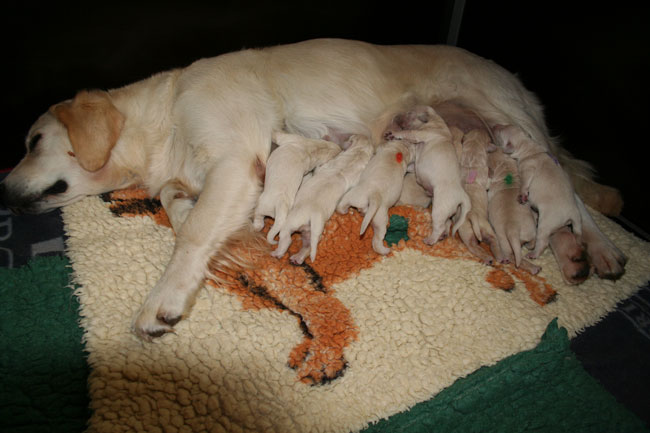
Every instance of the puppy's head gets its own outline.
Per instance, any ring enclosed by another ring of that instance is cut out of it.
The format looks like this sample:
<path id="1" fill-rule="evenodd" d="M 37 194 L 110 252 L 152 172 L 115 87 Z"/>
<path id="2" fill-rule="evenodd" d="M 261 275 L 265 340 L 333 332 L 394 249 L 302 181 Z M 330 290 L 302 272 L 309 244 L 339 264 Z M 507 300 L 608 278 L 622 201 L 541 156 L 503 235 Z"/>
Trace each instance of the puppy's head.
<path id="1" fill-rule="evenodd" d="M 399 129 L 406 130 L 418 129 L 436 117 L 436 114 L 432 107 L 423 105 L 421 106 L 417 106 L 408 112 L 397 115 L 393 120 L 393 125 L 396 125 Z"/>
<path id="2" fill-rule="evenodd" d="M 53 106 L 34 123 L 26 138 L 26 155 L 0 185 L 0 203 L 15 213 L 41 213 L 76 201 L 85 196 L 107 191 L 105 167 L 110 157 L 111 150 L 117 141 L 125 119 L 114 107 L 104 92 L 81 92 L 72 100 Z"/>

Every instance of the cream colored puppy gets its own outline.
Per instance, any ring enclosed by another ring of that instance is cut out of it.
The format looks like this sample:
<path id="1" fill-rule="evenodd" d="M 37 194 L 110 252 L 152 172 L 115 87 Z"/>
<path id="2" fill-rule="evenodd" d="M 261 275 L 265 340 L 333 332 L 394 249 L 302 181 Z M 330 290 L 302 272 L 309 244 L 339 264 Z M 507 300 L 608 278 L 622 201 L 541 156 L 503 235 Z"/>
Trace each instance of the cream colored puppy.
<path id="1" fill-rule="evenodd" d="M 430 106 L 418 106 L 404 114 L 398 115 L 393 124 L 385 134 L 385 138 L 405 140 L 414 144 L 416 179 L 432 197 L 432 234 L 423 240 L 431 246 L 448 235 L 451 227 L 453 236 L 459 227 L 465 222 L 466 216 L 471 207 L 470 200 L 462 186 L 460 169 L 452 141 L 451 132 L 441 117 Z"/>
<path id="2" fill-rule="evenodd" d="M 291 236 L 293 232 L 300 231 L 302 235 L 302 248 L 298 253 L 290 257 L 291 262 L 295 264 L 301 264 L 309 254 L 311 262 L 315 261 L 318 243 L 326 222 L 334 212 L 339 201 L 346 191 L 358 182 L 362 172 L 373 154 L 374 149 L 367 136 L 354 135 L 349 138 L 350 145 L 333 159 L 319 167 L 311 178 L 306 180 L 297 193 L 294 205 L 280 229 L 278 247 L 270 254 L 279 259 L 285 254 L 291 243 Z"/>
<path id="3" fill-rule="evenodd" d="M 574 233 L 580 241 L 582 233 L 582 220 L 569 177 L 561 167 L 557 159 L 544 148 L 536 143 L 520 128 L 513 125 L 498 125 L 493 128 L 496 138 L 503 147 L 503 151 L 517 160 L 521 181 L 519 199 L 520 203 L 530 203 L 531 207 L 538 212 L 537 231 L 534 251 L 528 254 L 528 258 L 537 258 L 547 246 L 551 235 L 563 227 L 570 225 Z"/>
<path id="4" fill-rule="evenodd" d="M 426 208 L 430 205 L 432 201 L 431 197 L 421 185 L 416 181 L 415 173 L 409 171 L 404 177 L 402 184 L 402 188 L 399 199 L 395 205 L 408 205 Z"/>
<path id="5" fill-rule="evenodd" d="M 387 230 L 388 220 L 388 209 L 396 203 L 399 199 L 405 174 L 414 157 L 412 146 L 401 141 L 389 141 L 379 148 L 362 173 L 358 184 L 349 190 L 341 199 L 337 208 L 338 213 L 346 213 L 351 206 L 356 208 L 365 215 L 361 225 L 360 234 L 364 233 L 372 220 L 373 233 L 372 244 L 374 251 L 385 256 L 390 252 L 390 248 L 386 247 L 383 242 Z"/>
<path id="6" fill-rule="evenodd" d="M 450 127 L 460 163 L 464 189 L 471 201 L 471 208 L 467 215 L 467 219 L 459 228 L 458 232 L 461 239 L 471 253 L 479 258 L 484 264 L 492 265 L 495 258 L 479 246 L 479 242 L 484 242 L 490 245 L 493 253 L 501 261 L 500 249 L 496 248 L 496 235 L 488 219 L 488 188 L 489 182 L 487 158 L 488 145 L 491 144 L 491 139 L 486 129 L 473 129 L 465 134 L 455 127 Z"/>
<path id="7" fill-rule="evenodd" d="M 495 231 L 497 239 L 496 245 L 500 250 L 501 262 L 506 263 L 514 259 L 515 265 L 524 269 L 533 274 L 538 273 L 541 268 L 532 264 L 522 257 L 522 243 L 531 245 L 535 242 L 536 228 L 533 213 L 529 207 L 520 205 L 517 200 L 520 184 L 516 161 L 506 155 L 500 150 L 496 150 L 488 154 L 487 160 L 490 176 L 490 181 L 488 193 L 488 218 Z"/>
<path id="8" fill-rule="evenodd" d="M 333 158 L 341 151 L 341 147 L 333 142 L 324 140 L 310 139 L 299 135 L 276 131 L 272 135 L 272 139 L 279 147 L 272 152 L 267 160 L 264 187 L 255 210 L 253 228 L 258 231 L 264 227 L 264 216 L 274 218 L 274 223 L 267 235 L 267 241 L 272 244 L 276 243 L 275 238 L 283 224 L 294 202 L 297 193 L 305 175 Z"/>

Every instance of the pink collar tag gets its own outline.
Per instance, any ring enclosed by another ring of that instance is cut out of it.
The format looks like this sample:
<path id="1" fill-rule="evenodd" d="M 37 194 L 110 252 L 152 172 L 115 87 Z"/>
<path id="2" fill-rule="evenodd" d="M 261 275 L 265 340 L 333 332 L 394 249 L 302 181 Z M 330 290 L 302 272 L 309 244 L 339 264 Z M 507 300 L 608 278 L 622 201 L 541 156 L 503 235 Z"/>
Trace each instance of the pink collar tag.
<path id="1" fill-rule="evenodd" d="M 467 184 L 471 184 L 475 182 L 477 175 L 477 171 L 475 170 L 470 170 L 468 173 L 466 181 Z"/>

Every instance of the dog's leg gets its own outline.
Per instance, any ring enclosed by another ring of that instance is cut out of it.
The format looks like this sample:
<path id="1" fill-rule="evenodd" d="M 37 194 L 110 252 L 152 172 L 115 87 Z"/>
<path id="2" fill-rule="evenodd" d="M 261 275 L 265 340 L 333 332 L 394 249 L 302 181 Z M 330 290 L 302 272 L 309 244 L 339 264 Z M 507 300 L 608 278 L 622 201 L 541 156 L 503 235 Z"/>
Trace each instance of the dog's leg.
<path id="1" fill-rule="evenodd" d="M 173 229 L 175 233 L 179 233 L 180 230 L 189 213 L 193 208 L 195 204 L 195 197 L 190 193 L 188 188 L 179 181 L 173 181 L 165 184 L 161 190 L 160 195 L 161 203 L 166 212 Z"/>
<path id="2" fill-rule="evenodd" d="M 207 264 L 212 254 L 222 246 L 229 236 L 246 224 L 250 217 L 260 188 L 253 178 L 252 168 L 254 160 L 238 161 L 231 160 L 219 164 L 207 174 L 203 189 L 195 205 L 178 231 L 174 250 L 170 261 L 161 278 L 148 295 L 135 317 L 133 324 L 134 332 L 140 337 L 147 340 L 173 331 L 173 326 L 187 313 L 206 274 Z M 224 179 L 228 180 L 229 187 L 224 189 Z"/>
<path id="3" fill-rule="evenodd" d="M 573 285 L 583 283 L 589 276 L 591 271 L 591 267 L 589 263 L 587 253 L 584 247 L 578 243 L 575 236 L 571 231 L 567 225 L 550 236 L 550 247 L 561 271 L 564 281 L 568 284 Z"/>
<path id="4" fill-rule="evenodd" d="M 602 233 L 589 213 L 580 198 L 576 194 L 576 200 L 582 221 L 582 235 L 581 240 L 586 245 L 587 253 L 596 273 L 600 278 L 616 280 L 623 275 L 627 257 Z"/>

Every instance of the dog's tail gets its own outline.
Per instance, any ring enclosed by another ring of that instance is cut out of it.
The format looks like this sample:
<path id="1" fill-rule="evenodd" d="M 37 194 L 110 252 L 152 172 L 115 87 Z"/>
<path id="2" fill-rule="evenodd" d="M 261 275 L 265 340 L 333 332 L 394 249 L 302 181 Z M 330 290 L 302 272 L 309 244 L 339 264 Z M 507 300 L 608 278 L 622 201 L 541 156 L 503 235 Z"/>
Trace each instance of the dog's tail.
<path id="1" fill-rule="evenodd" d="M 361 225 L 360 231 L 360 235 L 364 234 L 368 226 L 374 217 L 379 208 L 379 203 L 381 202 L 381 198 L 377 192 L 372 192 L 368 198 L 368 207 Z"/>
<path id="2" fill-rule="evenodd" d="M 577 159 L 568 151 L 552 140 L 551 149 L 560 162 L 561 165 L 568 174 L 574 189 L 586 204 L 604 214 L 610 216 L 619 216 L 623 208 L 623 198 L 620 192 L 616 188 L 598 183 L 593 179 L 596 177 L 594 168 L 588 163 L 582 160 Z"/>

